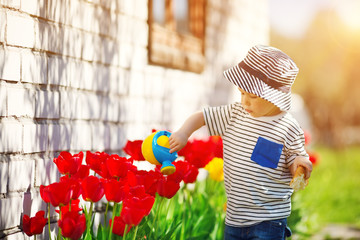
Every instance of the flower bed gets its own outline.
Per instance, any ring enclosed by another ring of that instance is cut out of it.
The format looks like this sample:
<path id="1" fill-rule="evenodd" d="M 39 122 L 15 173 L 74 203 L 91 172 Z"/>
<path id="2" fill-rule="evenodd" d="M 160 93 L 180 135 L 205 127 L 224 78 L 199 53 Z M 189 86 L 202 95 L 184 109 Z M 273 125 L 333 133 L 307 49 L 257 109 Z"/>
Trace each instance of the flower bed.
<path id="1" fill-rule="evenodd" d="M 174 162 L 176 172 L 168 176 L 161 174 L 159 167 L 147 171 L 139 169 L 133 164 L 138 161 L 144 161 L 141 151 L 141 140 L 128 141 L 123 151 L 129 155 L 124 157 L 115 154 L 111 155 L 104 152 L 90 152 L 74 154 L 63 152 L 53 160 L 62 176 L 59 181 L 46 186 L 40 185 L 41 198 L 48 204 L 48 218 L 45 218 L 45 211 L 41 210 L 33 217 L 23 215 L 23 230 L 29 236 L 41 234 L 47 222 L 50 231 L 50 206 L 55 207 L 58 214 L 58 230 L 57 239 L 154 239 L 222 239 L 225 197 L 222 185 L 218 182 L 223 180 L 222 171 L 222 142 L 220 137 L 211 137 L 207 140 L 195 140 L 187 144 L 185 148 L 178 153 L 181 157 Z M 106 199 L 106 209 L 103 216 L 104 222 L 94 227 L 94 214 L 93 205 L 103 199 Z M 196 182 L 200 170 L 204 168 L 210 171 L 210 178 L 200 182 Z M 89 202 L 88 210 L 81 201 Z M 194 186 L 190 191 L 188 185 Z"/>

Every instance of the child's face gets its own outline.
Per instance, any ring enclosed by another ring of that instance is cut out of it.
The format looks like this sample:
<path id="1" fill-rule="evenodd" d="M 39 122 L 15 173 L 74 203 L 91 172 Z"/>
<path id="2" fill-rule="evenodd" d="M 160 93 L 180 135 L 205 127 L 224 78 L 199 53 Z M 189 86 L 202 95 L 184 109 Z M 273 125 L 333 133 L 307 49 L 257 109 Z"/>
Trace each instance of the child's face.
<path id="1" fill-rule="evenodd" d="M 279 108 L 273 104 L 261 98 L 254 94 L 249 93 L 239 88 L 239 90 L 241 93 L 241 103 L 244 109 L 253 117 L 273 116 L 278 114 L 281 112 Z"/>

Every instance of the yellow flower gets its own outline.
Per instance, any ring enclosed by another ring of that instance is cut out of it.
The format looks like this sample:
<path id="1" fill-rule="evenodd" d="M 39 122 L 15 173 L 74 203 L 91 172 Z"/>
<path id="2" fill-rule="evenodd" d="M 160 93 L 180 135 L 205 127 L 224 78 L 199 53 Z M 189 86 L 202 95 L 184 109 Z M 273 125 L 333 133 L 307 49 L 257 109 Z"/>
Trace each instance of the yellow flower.
<path id="1" fill-rule="evenodd" d="M 205 167 L 205 169 L 209 172 L 210 176 L 210 178 L 216 181 L 222 181 L 224 180 L 223 165 L 224 163 L 222 158 L 220 158 L 214 157 Z"/>

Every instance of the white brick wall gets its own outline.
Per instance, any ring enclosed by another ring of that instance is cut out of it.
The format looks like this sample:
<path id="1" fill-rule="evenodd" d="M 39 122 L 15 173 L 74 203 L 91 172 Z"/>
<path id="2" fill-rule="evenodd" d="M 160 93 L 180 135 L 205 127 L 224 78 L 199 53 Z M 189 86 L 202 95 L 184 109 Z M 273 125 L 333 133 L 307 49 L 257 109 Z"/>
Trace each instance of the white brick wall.
<path id="1" fill-rule="evenodd" d="M 6 229 L 11 228 L 15 226 L 19 226 L 20 224 L 20 220 L 22 216 L 23 202 L 23 194 L 21 194 L 15 193 L 17 194 L 12 194 L 10 195 L 6 198 L 1 198 L 0 201 L 1 216 L 0 219 L 0 229 Z"/>
<path id="2" fill-rule="evenodd" d="M 23 50 L 21 53 L 21 81 L 24 82 L 39 84 L 46 84 L 47 82 L 47 57 L 46 55 L 41 53 L 33 52 L 30 50 Z"/>
<path id="3" fill-rule="evenodd" d="M 0 9 L 0 42 L 4 42 L 5 40 L 5 34 L 6 18 L 6 13 L 4 9 Z"/>
<path id="4" fill-rule="evenodd" d="M 23 128 L 22 124 L 18 121 L 13 119 L 2 119 L 0 125 L 1 138 L 0 147 L 0 153 L 4 153 L 21 152 L 22 150 L 23 141 L 22 136 L 23 132 Z"/>
<path id="5" fill-rule="evenodd" d="M 0 191 L 0 236 L 8 235 L 5 239 L 30 239 L 20 230 L 22 213 L 33 215 L 38 211 L 47 209 L 39 194 L 39 186 L 49 184 L 58 180 L 60 175 L 53 160 L 62 150 L 76 153 L 80 151 L 105 151 L 111 153 L 120 153 L 126 141 L 145 138 L 154 129 L 177 129 L 188 115 L 208 104 L 223 104 L 231 100 L 228 83 L 223 81 L 222 71 L 239 60 L 253 44 L 268 42 L 268 32 L 266 0 L 240 0 L 228 1 L 208 0 L 205 56 L 208 62 L 203 74 L 198 74 L 149 65 L 147 48 L 148 34 L 148 0 L 0 0 Z M 48 239 L 47 228 L 39 238 Z M 52 207 L 51 216 L 56 216 Z M 56 228 L 54 223 L 51 232 Z"/>
<path id="6" fill-rule="evenodd" d="M 0 161 L 0 183 L 1 181 L 0 188 L 0 193 L 7 193 L 8 177 L 9 170 L 8 169 L 8 163 L 3 160 L 7 160 L 6 159 L 2 159 L 2 161 Z M 5 162 L 2 162 L 3 161 Z"/>
<path id="7" fill-rule="evenodd" d="M 0 70 L 1 68 L 0 75 L 0 79 L 2 79 L 12 81 L 20 81 L 20 50 L 16 49 L 17 48 L 8 47 L 4 48 L 0 46 Z"/>
<path id="8" fill-rule="evenodd" d="M 34 46 L 35 40 L 34 23 L 34 19 L 24 14 L 20 14 L 12 12 L 8 12 L 7 15 L 7 19 L 6 38 L 7 44 L 12 45 L 23 47 L 33 48 Z"/>

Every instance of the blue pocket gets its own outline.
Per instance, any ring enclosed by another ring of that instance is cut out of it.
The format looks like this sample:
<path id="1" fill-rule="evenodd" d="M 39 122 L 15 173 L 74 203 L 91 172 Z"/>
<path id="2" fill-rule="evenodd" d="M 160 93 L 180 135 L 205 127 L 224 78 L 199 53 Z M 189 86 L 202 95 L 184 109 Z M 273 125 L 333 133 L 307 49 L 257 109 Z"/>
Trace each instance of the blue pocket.
<path id="1" fill-rule="evenodd" d="M 252 154 L 251 159 L 260 165 L 264 167 L 275 168 L 277 168 L 279 162 L 283 147 L 283 146 L 284 145 L 273 142 L 262 137 L 259 137 L 256 144 Z"/>

